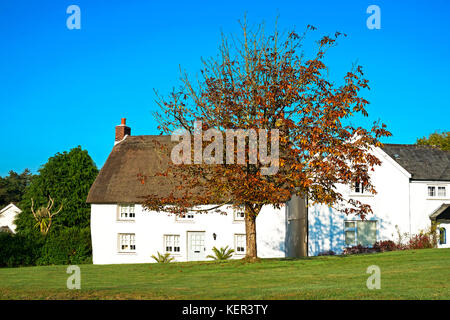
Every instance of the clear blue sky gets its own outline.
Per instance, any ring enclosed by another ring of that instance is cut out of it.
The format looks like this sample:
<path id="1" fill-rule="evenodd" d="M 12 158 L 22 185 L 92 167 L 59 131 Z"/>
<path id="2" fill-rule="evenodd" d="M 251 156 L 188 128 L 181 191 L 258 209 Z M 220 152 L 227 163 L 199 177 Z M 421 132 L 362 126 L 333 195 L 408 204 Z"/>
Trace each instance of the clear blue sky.
<path id="1" fill-rule="evenodd" d="M 0 5 L 0 72 L 1 141 L 0 175 L 5 176 L 9 170 L 21 171 L 26 168 L 35 171 L 53 155 L 80 145 L 90 153 L 99 168 L 103 165 L 113 145 L 115 125 L 119 124 L 122 117 L 126 117 L 134 135 L 145 134 L 158 134 L 151 112 L 156 109 L 153 87 L 164 94 L 179 83 L 179 65 L 195 74 L 201 67 L 200 57 L 216 56 L 221 31 L 235 34 L 239 28 L 237 21 L 247 12 L 249 21 L 256 24 L 264 20 L 270 28 L 278 13 L 281 29 L 295 27 L 301 32 L 309 23 L 318 27 L 317 36 L 341 31 L 348 34 L 330 54 L 328 60 L 331 77 L 339 79 L 356 61 L 363 66 L 372 89 L 366 96 L 371 103 L 368 109 L 371 121 L 380 118 L 394 134 L 383 142 L 396 143 L 414 143 L 416 139 L 437 130 L 448 131 L 450 116 L 449 88 L 450 62 L 450 1 L 375 1 L 260 1 L 155 1 L 151 0 L 93 1 L 74 0 L 68 1 L 43 1 L 1 0 Z M 73 3 L 81 8 L 81 30 L 69 30 L 66 26 L 66 8 Z M 369 30 L 366 26 L 367 6 L 377 4 L 381 10 L 381 30 Z"/>

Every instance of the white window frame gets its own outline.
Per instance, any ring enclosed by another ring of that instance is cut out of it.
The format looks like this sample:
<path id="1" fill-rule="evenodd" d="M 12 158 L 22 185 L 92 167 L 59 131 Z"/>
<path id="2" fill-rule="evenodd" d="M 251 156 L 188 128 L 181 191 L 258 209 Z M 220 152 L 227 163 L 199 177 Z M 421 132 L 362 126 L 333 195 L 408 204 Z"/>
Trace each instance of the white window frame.
<path id="1" fill-rule="evenodd" d="M 193 222 L 194 220 L 195 214 L 189 212 L 181 215 L 176 215 L 176 216 L 175 220 L 179 222 Z"/>
<path id="2" fill-rule="evenodd" d="M 449 198 L 448 189 L 446 185 L 433 184 L 435 185 L 428 184 L 427 187 L 427 199 L 445 199 Z M 433 194 L 430 194 L 430 190 L 433 190 Z M 442 195 L 441 189 L 442 190 L 444 190 Z"/>
<path id="3" fill-rule="evenodd" d="M 366 190 L 364 185 L 360 182 L 355 182 L 351 184 L 349 188 L 350 190 L 350 195 L 354 196 L 358 196 L 371 197 L 375 195 L 370 192 L 371 191 Z M 359 191 L 356 190 L 358 187 Z"/>
<path id="4" fill-rule="evenodd" d="M 136 238 L 135 233 L 119 233 L 118 236 L 118 249 L 119 253 L 135 253 L 136 251 Z M 125 248 L 123 247 L 126 246 Z"/>
<path id="5" fill-rule="evenodd" d="M 234 219 L 234 221 L 244 221 L 245 219 L 245 213 L 241 211 L 234 211 L 233 215 Z"/>
<path id="6" fill-rule="evenodd" d="M 378 239 L 378 220 L 345 220 L 344 223 L 344 241 L 345 247 L 350 247 L 358 245 L 358 222 L 375 222 L 376 228 L 376 232 L 374 244 Z M 347 244 L 346 239 L 346 233 L 349 232 L 354 232 L 354 240 L 353 244 Z M 346 223 L 353 223 L 355 227 L 345 227 Z M 373 244 L 372 243 L 369 247 L 373 246 Z"/>
<path id="7" fill-rule="evenodd" d="M 135 221 L 136 215 L 135 210 L 136 206 L 133 204 L 118 204 L 117 219 L 120 221 Z"/>
<path id="8" fill-rule="evenodd" d="M 169 253 L 173 255 L 179 255 L 181 254 L 180 235 L 178 234 L 164 234 L 163 239 L 164 251 L 165 253 Z"/>
<path id="9" fill-rule="evenodd" d="M 234 246 L 235 254 L 240 255 L 245 255 L 246 253 L 246 234 L 234 234 Z M 241 250 L 242 249 L 244 250 Z"/>

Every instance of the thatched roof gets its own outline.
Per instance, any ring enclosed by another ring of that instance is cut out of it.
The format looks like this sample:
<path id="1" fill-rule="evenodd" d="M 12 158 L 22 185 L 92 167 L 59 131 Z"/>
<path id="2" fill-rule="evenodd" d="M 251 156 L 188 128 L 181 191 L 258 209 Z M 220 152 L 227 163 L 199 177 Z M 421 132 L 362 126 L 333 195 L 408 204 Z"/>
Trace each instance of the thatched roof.
<path id="1" fill-rule="evenodd" d="M 429 146 L 417 145 L 393 144 L 385 144 L 382 148 L 388 155 L 407 171 L 411 174 L 411 180 L 440 181 L 450 181 L 450 151 L 444 151 L 434 147 Z"/>
<path id="2" fill-rule="evenodd" d="M 115 145 L 111 153 L 92 186 L 87 198 L 87 203 L 139 203 L 143 202 L 143 197 L 153 194 L 163 197 L 168 196 L 173 189 L 173 181 L 165 177 L 155 176 L 156 174 L 164 171 L 167 167 L 170 160 L 170 153 L 166 152 L 171 149 L 171 145 L 170 136 L 159 136 L 150 135 L 146 136 L 129 136 L 121 142 Z M 139 173 L 147 177 L 144 184 L 140 180 Z"/>

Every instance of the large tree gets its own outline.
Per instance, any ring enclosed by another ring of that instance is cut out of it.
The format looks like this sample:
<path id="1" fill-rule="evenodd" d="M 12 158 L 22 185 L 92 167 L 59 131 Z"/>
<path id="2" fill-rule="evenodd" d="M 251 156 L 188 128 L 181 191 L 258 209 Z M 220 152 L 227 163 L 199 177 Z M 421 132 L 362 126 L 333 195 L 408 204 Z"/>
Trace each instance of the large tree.
<path id="1" fill-rule="evenodd" d="M 15 203 L 20 201 L 26 188 L 30 183 L 32 176 L 31 172 L 26 168 L 21 174 L 19 174 L 11 170 L 8 176 L 0 177 L 0 209 L 12 202 Z"/>
<path id="2" fill-rule="evenodd" d="M 435 132 L 431 134 L 427 137 L 423 137 L 417 140 L 416 144 L 421 145 L 428 145 L 437 147 L 441 149 L 442 150 L 450 151 L 450 131 L 446 132 L 438 133 L 440 132 Z"/>
<path id="3" fill-rule="evenodd" d="M 31 208 L 34 206 L 35 213 L 40 209 L 45 211 L 48 206 L 50 198 L 53 202 L 53 206 L 55 213 L 62 205 L 62 210 L 52 218 L 52 229 L 71 228 L 88 228 L 90 224 L 90 206 L 86 202 L 88 192 L 98 173 L 98 169 L 86 150 L 82 150 L 80 146 L 72 149 L 68 152 L 58 153 L 49 159 L 39 170 L 39 174 L 34 177 L 22 198 L 20 205 L 22 211 L 16 220 L 18 232 L 23 234 L 38 233 L 39 229 Z"/>
<path id="4" fill-rule="evenodd" d="M 360 66 L 355 66 L 344 76 L 342 84 L 338 85 L 329 80 L 324 60 L 327 50 L 335 45 L 340 33 L 320 38 L 314 55 L 307 59 L 301 49 L 306 35 L 316 29 L 309 25 L 301 36 L 293 30 L 281 36 L 276 29 L 272 34 L 266 35 L 262 27 L 250 30 L 244 21 L 242 25 L 242 36 L 230 40 L 223 36 L 219 57 L 203 61 L 200 80 L 194 83 L 184 72 L 180 89 L 173 91 L 167 98 L 159 97 L 157 101 L 162 111 L 155 113 L 162 133 L 172 134 L 181 128 L 190 135 L 201 134 L 202 148 L 209 147 L 211 158 L 228 160 L 225 148 L 220 147 L 221 139 L 220 134 L 204 134 L 203 130 L 213 128 L 221 134 L 230 129 L 257 130 L 267 130 L 269 139 L 277 137 L 274 129 L 278 129 L 278 156 L 272 164 L 277 167 L 269 174 L 263 172 L 268 163 L 250 147 L 250 137 L 246 141 L 245 150 L 248 154 L 243 163 L 235 164 L 217 161 L 210 165 L 206 158 L 201 164 L 193 153 L 188 155 L 183 163 L 171 163 L 168 169 L 158 174 L 176 177 L 180 184 L 174 186 L 171 194 L 164 198 L 149 194 L 143 206 L 151 210 L 163 211 L 181 214 L 189 210 L 204 212 L 222 208 L 198 206 L 213 202 L 218 205 L 229 206 L 245 212 L 247 259 L 257 258 L 256 235 L 256 218 L 264 204 L 279 208 L 294 195 L 308 198 L 311 202 L 334 206 L 348 214 L 353 213 L 363 217 L 371 212 L 371 207 L 358 201 L 346 199 L 336 189 L 337 184 L 363 183 L 368 191 L 376 192 L 370 180 L 370 170 L 381 162 L 369 151 L 372 147 L 381 145 L 379 138 L 390 135 L 384 124 L 374 123 L 370 129 L 350 125 L 347 118 L 360 114 L 367 116 L 366 106 L 369 102 L 360 96 L 360 90 L 369 88 Z M 267 154 L 275 154 L 275 146 L 269 142 Z M 238 148 L 233 147 L 233 156 L 238 156 Z M 265 144 L 264 139 L 259 138 L 259 144 Z M 200 188 L 203 192 L 194 192 Z"/>

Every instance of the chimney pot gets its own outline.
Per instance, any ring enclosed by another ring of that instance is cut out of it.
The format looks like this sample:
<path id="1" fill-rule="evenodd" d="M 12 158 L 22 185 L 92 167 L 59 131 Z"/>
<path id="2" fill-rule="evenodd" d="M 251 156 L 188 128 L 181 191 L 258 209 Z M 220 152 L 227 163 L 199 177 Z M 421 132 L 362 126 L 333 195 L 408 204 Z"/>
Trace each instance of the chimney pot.
<path id="1" fill-rule="evenodd" d="M 121 125 L 126 125 L 126 118 L 121 118 Z"/>

